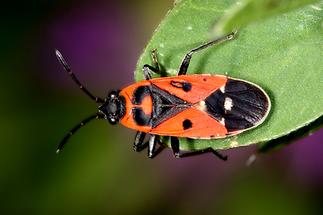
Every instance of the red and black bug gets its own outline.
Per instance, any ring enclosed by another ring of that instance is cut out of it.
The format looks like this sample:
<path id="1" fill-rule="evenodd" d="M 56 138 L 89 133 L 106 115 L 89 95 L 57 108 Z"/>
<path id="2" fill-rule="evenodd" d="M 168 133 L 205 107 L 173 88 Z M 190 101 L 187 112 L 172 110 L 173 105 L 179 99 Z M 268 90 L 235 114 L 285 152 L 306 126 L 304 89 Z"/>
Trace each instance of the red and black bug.
<path id="1" fill-rule="evenodd" d="M 76 132 L 79 128 L 95 118 L 106 119 L 112 124 L 120 123 L 127 127 L 137 130 L 134 143 L 134 151 L 140 151 L 148 146 L 148 155 L 151 159 L 164 148 L 160 136 L 169 136 L 171 141 L 171 147 L 176 158 L 208 152 L 212 152 L 223 160 L 227 158 L 211 148 L 192 152 L 180 152 L 178 137 L 200 139 L 224 138 L 231 135 L 235 135 L 259 125 L 266 119 L 270 109 L 270 100 L 265 91 L 255 84 L 246 81 L 225 76 L 204 74 L 198 75 L 186 75 L 189 64 L 193 54 L 212 45 L 233 39 L 236 33 L 231 33 L 211 41 L 188 52 L 182 62 L 177 76 L 156 78 L 152 79 L 151 72 L 160 74 L 160 68 L 157 58 L 156 50 L 152 52 L 153 66 L 143 65 L 144 80 L 126 87 L 119 91 L 113 91 L 104 99 L 94 96 L 77 79 L 60 53 L 56 49 L 56 54 L 60 62 L 72 78 L 91 99 L 100 104 L 98 112 L 84 120 L 70 131 L 64 138 L 56 150 L 59 152 L 72 134 Z M 145 141 L 145 136 L 149 134 L 149 140 Z"/>

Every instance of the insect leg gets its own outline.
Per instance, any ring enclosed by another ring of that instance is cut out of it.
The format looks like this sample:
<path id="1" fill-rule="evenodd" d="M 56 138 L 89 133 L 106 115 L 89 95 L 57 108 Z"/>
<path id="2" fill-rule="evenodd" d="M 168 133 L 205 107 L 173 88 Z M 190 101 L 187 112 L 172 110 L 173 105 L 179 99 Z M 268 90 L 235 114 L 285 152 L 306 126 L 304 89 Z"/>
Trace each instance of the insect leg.
<path id="1" fill-rule="evenodd" d="M 147 64 L 146 63 L 143 67 L 143 70 L 144 76 L 146 80 L 150 80 L 152 78 L 151 71 L 156 72 L 154 73 L 159 73 L 156 68 Z"/>
<path id="2" fill-rule="evenodd" d="M 157 53 L 157 49 L 154 49 L 153 51 L 152 49 L 151 56 L 153 64 L 153 66 L 151 66 L 147 64 L 146 63 L 143 67 L 143 70 L 144 76 L 146 80 L 150 80 L 152 78 L 151 75 L 151 71 L 155 73 L 160 74 L 160 67 L 158 62 Z"/>
<path id="3" fill-rule="evenodd" d="M 211 147 L 209 148 L 204 149 L 190 152 L 181 152 L 179 148 L 179 141 L 177 137 L 171 137 L 171 146 L 175 157 L 178 158 L 188 157 L 202 154 L 211 152 L 216 156 L 222 160 L 227 160 L 227 156 L 223 155 L 212 148 Z"/>
<path id="4" fill-rule="evenodd" d="M 156 135 L 151 135 L 151 136 L 149 140 L 148 152 L 148 156 L 149 158 L 153 158 L 158 154 L 164 149 L 164 147 L 160 142 L 160 136 Z M 158 149 L 157 147 L 156 149 L 157 145 L 159 145 Z"/>
<path id="5" fill-rule="evenodd" d="M 180 158 L 180 152 L 179 145 L 179 141 L 177 137 L 171 137 L 171 146 L 173 153 L 176 158 Z"/>
<path id="6" fill-rule="evenodd" d="M 86 89 L 80 82 L 74 74 L 65 60 L 62 55 L 57 49 L 55 52 L 57 58 L 65 70 L 71 77 L 76 84 L 78 85 L 81 90 L 93 100 L 97 103 L 104 103 L 104 99 L 103 99 L 99 97 L 95 96 Z"/>
<path id="7" fill-rule="evenodd" d="M 148 143 L 149 142 L 144 142 L 144 141 L 146 134 L 146 133 L 138 131 L 135 136 L 135 138 L 133 146 L 134 151 L 139 152 L 143 150 L 143 149 L 147 147 Z"/>
<path id="8" fill-rule="evenodd" d="M 101 113 L 97 113 L 93 115 L 92 115 L 80 122 L 80 123 L 70 130 L 70 131 L 63 139 L 60 143 L 57 149 L 56 153 L 59 153 L 67 142 L 71 136 L 83 126 L 94 119 L 104 119 L 104 115 L 100 114 Z"/>
<path id="9" fill-rule="evenodd" d="M 179 70 L 178 75 L 185 75 L 187 72 L 192 56 L 194 53 L 202 50 L 213 45 L 215 45 L 221 43 L 225 41 L 228 41 L 233 39 L 236 33 L 237 32 L 231 32 L 231 33 L 221 37 L 217 38 L 206 43 L 198 47 L 193 49 L 189 52 L 187 53 L 182 62 Z"/>
<path id="10" fill-rule="evenodd" d="M 157 49 L 153 49 L 151 53 L 151 57 L 153 62 L 153 65 L 156 69 L 156 71 L 153 71 L 159 74 L 160 72 L 160 68 L 157 55 Z"/>

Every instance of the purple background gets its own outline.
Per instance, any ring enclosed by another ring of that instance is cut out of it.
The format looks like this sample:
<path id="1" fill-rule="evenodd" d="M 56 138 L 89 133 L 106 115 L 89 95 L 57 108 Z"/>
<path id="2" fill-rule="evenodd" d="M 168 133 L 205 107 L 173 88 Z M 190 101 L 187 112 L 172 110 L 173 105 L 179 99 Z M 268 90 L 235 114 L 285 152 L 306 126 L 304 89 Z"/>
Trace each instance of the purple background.
<path id="1" fill-rule="evenodd" d="M 249 156 L 257 150 L 255 146 L 246 147 L 225 151 L 229 156 L 229 162 L 222 162 L 209 154 L 188 159 L 174 159 L 170 150 L 166 149 L 154 160 L 146 159 L 146 151 L 137 154 L 132 151 L 133 132 L 121 126 L 112 127 L 107 122 L 93 122 L 73 137 L 62 154 L 57 157 L 54 152 L 58 142 L 68 130 L 83 118 L 95 111 L 96 105 L 83 95 L 62 69 L 54 55 L 55 47 L 61 51 L 78 77 L 93 93 L 103 97 L 112 89 L 118 89 L 133 82 L 133 73 L 138 58 L 156 26 L 172 5 L 172 1 L 154 1 L 142 0 L 117 3 L 113 1 L 63 1 L 40 3 L 31 1 L 28 6 L 10 7 L 2 15 L 1 44 L 1 75 L 2 108 L 0 168 L 1 211 L 5 214 L 25 213 L 34 214 L 137 214 L 269 214 L 320 214 L 322 210 L 321 202 L 323 183 L 322 143 L 323 133 L 322 129 L 307 137 L 276 151 L 258 157 L 253 165 L 246 167 L 245 163 Z"/>

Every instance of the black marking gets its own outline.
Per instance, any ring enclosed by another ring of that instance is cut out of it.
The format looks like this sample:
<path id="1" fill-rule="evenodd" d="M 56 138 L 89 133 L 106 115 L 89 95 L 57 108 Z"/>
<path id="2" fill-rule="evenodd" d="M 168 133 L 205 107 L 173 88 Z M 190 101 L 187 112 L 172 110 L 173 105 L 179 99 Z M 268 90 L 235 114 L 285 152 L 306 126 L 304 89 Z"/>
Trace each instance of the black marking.
<path id="1" fill-rule="evenodd" d="M 137 125 L 142 126 L 150 126 L 151 122 L 151 114 L 148 115 L 144 113 L 143 109 L 139 107 L 136 107 L 132 109 L 133 113 L 133 118 Z M 141 104 L 144 97 L 148 95 L 151 96 L 150 86 L 141 86 L 134 90 L 133 96 L 132 103 L 136 105 L 140 105 Z"/>
<path id="2" fill-rule="evenodd" d="M 150 87 L 148 86 L 141 86 L 139 87 L 135 90 L 134 91 L 133 96 L 132 103 L 137 105 L 141 104 L 142 101 L 145 96 L 150 95 Z"/>
<path id="3" fill-rule="evenodd" d="M 142 108 L 138 107 L 133 108 L 133 118 L 137 125 L 144 126 L 151 126 L 154 128 L 158 126 L 161 123 L 180 112 L 189 107 L 190 105 L 183 100 L 163 90 L 152 84 L 153 85 L 147 86 L 141 86 L 136 89 L 133 94 L 132 103 L 136 105 L 140 105 L 144 97 L 148 95 L 152 96 L 153 106 L 152 114 L 147 115 L 143 112 Z"/>
<path id="4" fill-rule="evenodd" d="M 211 94 L 205 101 L 207 109 L 207 113 L 220 122 L 223 116 L 226 128 L 229 132 L 246 129 L 252 127 L 260 121 L 261 121 L 266 114 L 269 106 L 269 102 L 267 96 L 257 87 L 249 83 L 237 80 L 228 79 L 227 84 L 226 82 L 224 93 L 218 90 Z M 225 110 L 224 106 L 225 98 L 228 97 L 232 100 L 232 104 L 235 104 L 231 108 L 231 110 Z"/>
<path id="5" fill-rule="evenodd" d="M 144 113 L 142 109 L 143 108 L 137 107 L 136 107 L 132 109 L 133 115 L 133 117 L 134 121 L 138 124 L 136 125 L 143 126 L 150 126 L 151 122 L 151 116 Z"/>
<path id="6" fill-rule="evenodd" d="M 153 108 L 152 127 L 154 128 L 171 117 L 188 108 L 192 106 L 192 104 L 188 103 L 185 101 L 159 88 L 155 85 L 152 84 L 152 89 L 151 87 L 152 92 L 153 102 Z"/>
<path id="7" fill-rule="evenodd" d="M 183 129 L 186 130 L 192 127 L 192 123 L 189 119 L 185 119 L 183 122 Z"/>
<path id="8" fill-rule="evenodd" d="M 125 96 L 119 96 L 119 118 L 121 118 L 125 115 L 126 109 L 126 101 L 124 97 Z"/>
<path id="9" fill-rule="evenodd" d="M 188 82 L 175 81 L 171 81 L 170 84 L 175 87 L 177 88 L 181 88 L 186 92 L 190 91 L 192 88 L 192 84 Z"/>
<path id="10" fill-rule="evenodd" d="M 223 93 L 219 90 L 217 90 L 205 99 L 205 104 L 207 108 L 207 113 L 208 113 L 213 117 L 219 121 L 221 121 L 221 119 L 224 115 L 225 114 L 224 105 L 224 97 Z"/>

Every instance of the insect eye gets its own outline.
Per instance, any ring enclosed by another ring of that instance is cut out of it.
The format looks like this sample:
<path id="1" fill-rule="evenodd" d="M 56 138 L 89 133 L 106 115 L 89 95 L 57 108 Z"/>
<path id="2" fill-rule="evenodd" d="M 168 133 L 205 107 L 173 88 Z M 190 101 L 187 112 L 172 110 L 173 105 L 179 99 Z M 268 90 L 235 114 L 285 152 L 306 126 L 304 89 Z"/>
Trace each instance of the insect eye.
<path id="1" fill-rule="evenodd" d="M 111 124 L 113 125 L 117 123 L 116 119 L 112 117 L 109 117 L 108 120 L 110 123 Z"/>

